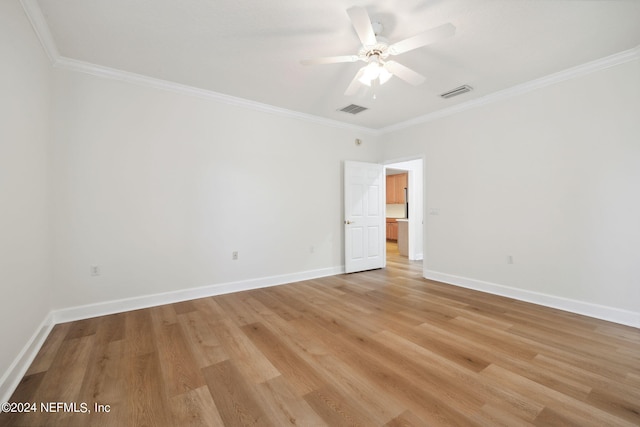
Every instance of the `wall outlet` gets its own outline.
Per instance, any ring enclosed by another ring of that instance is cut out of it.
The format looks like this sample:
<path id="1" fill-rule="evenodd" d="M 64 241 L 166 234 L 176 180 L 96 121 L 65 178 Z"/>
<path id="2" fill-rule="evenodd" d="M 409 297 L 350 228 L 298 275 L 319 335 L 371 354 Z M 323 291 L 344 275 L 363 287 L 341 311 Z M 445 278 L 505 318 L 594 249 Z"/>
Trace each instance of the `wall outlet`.
<path id="1" fill-rule="evenodd" d="M 507 265 L 508 264 L 513 264 L 513 256 L 509 255 L 506 258 Z"/>
<path id="2" fill-rule="evenodd" d="M 90 275 L 93 276 L 99 276 L 100 274 L 100 267 L 97 265 L 91 265 L 90 268 Z"/>
<path id="3" fill-rule="evenodd" d="M 232 254 L 232 260 L 238 260 L 238 251 L 233 251 Z"/>
<path id="4" fill-rule="evenodd" d="M 315 253 L 315 248 L 312 244 L 309 249 L 310 253 Z"/>

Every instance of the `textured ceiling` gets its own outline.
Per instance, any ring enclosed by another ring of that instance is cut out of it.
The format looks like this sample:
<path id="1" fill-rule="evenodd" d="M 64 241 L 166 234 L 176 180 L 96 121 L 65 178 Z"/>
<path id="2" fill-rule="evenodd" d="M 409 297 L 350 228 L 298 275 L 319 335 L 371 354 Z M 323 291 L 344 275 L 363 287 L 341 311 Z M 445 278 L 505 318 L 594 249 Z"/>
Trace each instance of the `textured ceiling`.
<path id="1" fill-rule="evenodd" d="M 640 46 L 640 0 L 404 0 L 326 0 L 319 2 L 292 0 L 37 0 L 61 56 L 243 98 L 287 109 L 361 126 L 378 129 L 430 113 L 541 77 Z M 394 42 L 448 22 L 456 26 L 456 33 L 452 38 L 394 57 L 427 77 L 426 82 L 416 88 L 394 77 L 379 89 L 375 101 L 370 91 L 347 97 L 343 93 L 362 63 L 302 66 L 300 60 L 314 57 L 356 54 L 361 45 L 345 10 L 354 5 L 366 7 L 372 19 L 384 25 L 384 36 Z M 463 84 L 470 84 L 475 91 L 449 100 L 440 99 L 439 94 Z M 335 111 L 352 102 L 370 109 L 356 116 Z"/>

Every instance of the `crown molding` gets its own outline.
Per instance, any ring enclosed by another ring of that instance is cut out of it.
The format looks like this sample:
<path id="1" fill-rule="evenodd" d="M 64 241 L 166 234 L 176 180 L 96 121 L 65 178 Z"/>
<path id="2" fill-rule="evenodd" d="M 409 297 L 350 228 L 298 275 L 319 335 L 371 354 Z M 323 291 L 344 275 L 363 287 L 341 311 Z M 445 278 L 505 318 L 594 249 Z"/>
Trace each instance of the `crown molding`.
<path id="1" fill-rule="evenodd" d="M 640 59 L 640 46 L 593 61 L 509 88 L 466 102 L 393 125 L 378 129 L 368 128 L 282 108 L 267 104 L 164 80 L 115 69 L 64 57 L 58 55 L 54 62 L 54 66 L 65 69 L 90 74 L 96 76 L 123 81 L 155 88 L 217 101 L 226 104 L 296 119 L 336 128 L 351 130 L 369 135 L 379 136 L 442 118 L 495 102 L 513 97 L 561 82 L 572 79 L 635 60 Z M 30 2 L 35 0 L 22 0 Z"/>
<path id="2" fill-rule="evenodd" d="M 65 57 L 59 56 L 54 63 L 55 67 L 67 70 L 79 72 L 101 77 L 154 88 L 158 89 L 220 102 L 229 105 L 241 107 L 253 110 L 285 117 L 297 119 L 330 127 L 349 130 L 370 135 L 378 135 L 379 131 L 369 128 L 350 124 L 283 108 L 221 93 L 138 74 L 111 68 Z"/>
<path id="3" fill-rule="evenodd" d="M 60 55 L 42 11 L 37 2 L 37 0 L 19 0 L 46 54 L 54 65 L 60 56 Z"/>
<path id="4" fill-rule="evenodd" d="M 588 74 L 635 60 L 640 59 L 640 45 L 634 48 L 552 74 L 502 90 L 495 92 L 477 99 L 472 100 L 447 108 L 440 110 L 393 125 L 385 127 L 379 130 L 381 134 L 386 134 L 432 121 L 495 102 L 516 96 L 564 81 L 580 77 Z"/>

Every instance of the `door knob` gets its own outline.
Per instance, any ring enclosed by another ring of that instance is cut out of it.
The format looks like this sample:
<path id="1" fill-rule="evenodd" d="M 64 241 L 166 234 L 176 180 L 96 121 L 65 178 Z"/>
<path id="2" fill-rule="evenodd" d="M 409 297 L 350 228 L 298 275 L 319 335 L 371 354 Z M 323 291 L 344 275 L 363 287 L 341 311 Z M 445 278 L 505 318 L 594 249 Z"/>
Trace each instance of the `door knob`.
<path id="1" fill-rule="evenodd" d="M 353 222 L 349 220 L 345 220 L 344 223 L 348 225 L 348 224 L 352 224 Z"/>

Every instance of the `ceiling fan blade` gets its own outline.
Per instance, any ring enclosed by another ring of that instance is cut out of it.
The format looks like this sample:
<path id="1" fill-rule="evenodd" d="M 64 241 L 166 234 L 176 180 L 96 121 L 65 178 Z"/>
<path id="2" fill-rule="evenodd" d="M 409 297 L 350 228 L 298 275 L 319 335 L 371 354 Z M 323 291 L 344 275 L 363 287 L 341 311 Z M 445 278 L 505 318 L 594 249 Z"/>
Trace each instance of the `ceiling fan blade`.
<path id="1" fill-rule="evenodd" d="M 360 87 L 361 86 L 361 82 L 359 80 L 362 76 L 364 72 L 366 67 L 362 67 L 356 74 L 355 76 L 345 91 L 344 95 L 349 96 L 355 94 Z"/>
<path id="2" fill-rule="evenodd" d="M 401 79 L 413 85 L 418 85 L 422 84 L 425 80 L 424 76 L 401 64 L 397 62 L 393 61 L 388 61 L 383 65 L 389 72 Z"/>
<path id="3" fill-rule="evenodd" d="M 365 8 L 355 6 L 348 9 L 347 12 L 357 33 L 360 40 L 364 46 L 372 46 L 376 44 L 377 40 L 368 13 Z"/>
<path id="4" fill-rule="evenodd" d="M 441 40 L 454 35 L 456 30 L 455 26 L 450 23 L 448 23 L 429 30 L 417 35 L 398 42 L 389 46 L 389 53 L 392 55 L 398 55 L 409 51 Z"/>
<path id="5" fill-rule="evenodd" d="M 303 65 L 310 65 L 329 64 L 338 63 L 355 62 L 360 58 L 356 55 L 347 55 L 343 56 L 324 57 L 311 59 L 302 60 L 301 63 Z"/>

